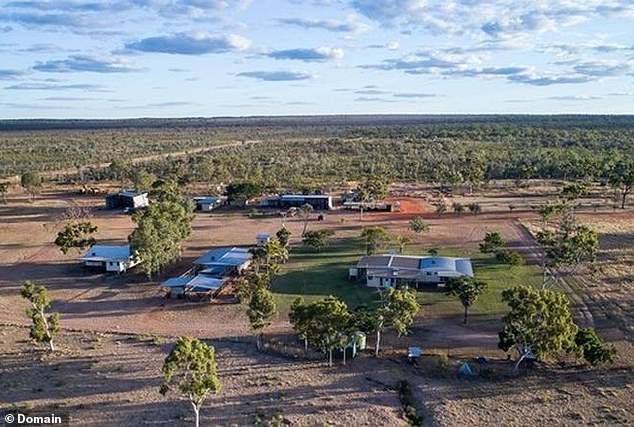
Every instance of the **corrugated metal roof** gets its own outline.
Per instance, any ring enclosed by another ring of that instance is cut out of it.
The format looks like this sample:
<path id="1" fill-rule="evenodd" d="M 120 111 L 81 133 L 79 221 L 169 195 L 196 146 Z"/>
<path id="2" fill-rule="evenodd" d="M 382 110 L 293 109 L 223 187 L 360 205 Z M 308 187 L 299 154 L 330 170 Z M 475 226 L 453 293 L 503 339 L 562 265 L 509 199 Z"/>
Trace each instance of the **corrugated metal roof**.
<path id="1" fill-rule="evenodd" d="M 174 278 L 171 278 L 161 283 L 161 287 L 172 288 L 178 287 L 195 288 L 211 290 L 219 289 L 221 287 L 225 280 L 202 275 L 195 276 L 182 276 Z"/>
<path id="2" fill-rule="evenodd" d="M 194 264 L 208 266 L 218 265 L 233 266 L 240 266 L 251 260 L 252 256 L 248 249 L 233 247 L 231 248 L 220 248 L 211 250 L 194 261 Z"/>
<path id="3" fill-rule="evenodd" d="M 130 246 L 128 245 L 117 246 L 113 245 L 94 245 L 82 256 L 81 261 L 128 261 L 130 258 Z"/>
<path id="4" fill-rule="evenodd" d="M 467 258 L 459 258 L 432 256 L 413 256 L 391 255 L 375 255 L 363 257 L 357 264 L 356 268 L 367 268 L 369 273 L 371 269 L 377 276 L 389 273 L 380 273 L 380 271 L 398 271 L 394 277 L 405 277 L 407 271 L 414 272 L 430 271 L 450 275 L 454 274 L 473 276 L 473 270 L 471 260 Z"/>

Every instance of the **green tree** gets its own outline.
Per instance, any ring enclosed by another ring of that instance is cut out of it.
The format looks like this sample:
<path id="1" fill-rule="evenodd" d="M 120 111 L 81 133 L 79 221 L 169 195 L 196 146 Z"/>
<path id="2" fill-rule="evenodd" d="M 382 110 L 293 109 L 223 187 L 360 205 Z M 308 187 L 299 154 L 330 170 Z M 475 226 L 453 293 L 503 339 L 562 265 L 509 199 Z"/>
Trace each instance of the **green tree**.
<path id="1" fill-rule="evenodd" d="M 242 277 L 237 280 L 237 293 L 241 302 L 248 305 L 255 290 L 260 287 L 269 288 L 270 286 L 271 278 L 268 273 L 249 272 L 246 276 Z"/>
<path id="2" fill-rule="evenodd" d="M 247 314 L 251 326 L 258 334 L 256 342 L 257 349 L 262 349 L 263 339 L 263 329 L 271 323 L 271 319 L 277 314 L 277 310 L 273 295 L 267 287 L 261 286 L 257 286 L 251 295 L 248 305 Z"/>
<path id="3" fill-rule="evenodd" d="M 152 174 L 148 173 L 145 169 L 135 168 L 132 173 L 131 179 L 135 190 L 141 192 L 146 192 L 150 191 L 155 180 L 155 178 Z"/>
<path id="4" fill-rule="evenodd" d="M 308 231 L 304 234 L 303 239 L 303 244 L 315 250 L 315 251 L 319 251 L 323 248 L 328 244 L 328 240 L 335 234 L 334 230 L 330 229 L 321 229 L 323 230 Z"/>
<path id="5" fill-rule="evenodd" d="M 309 309 L 310 317 L 306 331 L 307 337 L 309 342 L 324 352 L 328 354 L 328 365 L 332 367 L 332 352 L 341 345 L 341 335 L 347 332 L 350 323 L 351 315 L 348 310 L 346 303 L 333 296 L 329 296 L 324 299 L 311 304 Z"/>
<path id="6" fill-rule="evenodd" d="M 92 235 L 98 231 L 98 227 L 90 222 L 71 222 L 66 224 L 63 231 L 59 232 L 54 243 L 58 246 L 63 254 L 67 254 L 71 248 L 84 249 L 96 244 L 96 240 Z"/>
<path id="7" fill-rule="evenodd" d="M 430 231 L 430 225 L 421 217 L 416 217 L 412 219 L 411 219 L 409 223 L 409 229 L 418 234 L 422 234 L 422 233 Z"/>
<path id="8" fill-rule="evenodd" d="M 303 237 L 306 234 L 309 220 L 310 220 L 310 216 L 314 210 L 313 206 L 309 204 L 305 204 L 300 207 L 300 214 L 304 222 L 302 234 Z"/>
<path id="9" fill-rule="evenodd" d="M 624 209 L 628 196 L 634 187 L 634 160 L 630 158 L 619 161 L 610 172 L 609 181 L 610 185 L 620 193 L 620 200 L 621 209 Z"/>
<path id="10" fill-rule="evenodd" d="M 129 238 L 132 252 L 141 262 L 141 269 L 150 277 L 181 255 L 181 243 L 191 235 L 193 216 L 193 207 L 191 203 L 183 201 L 183 198 L 171 193 L 164 193 L 161 199 L 157 202 L 152 204 L 145 210 L 136 212 L 133 216 L 133 221 L 138 225 Z M 174 202 L 177 198 L 180 202 Z"/>
<path id="11" fill-rule="evenodd" d="M 571 202 L 581 198 L 587 196 L 589 192 L 588 184 L 580 182 L 574 182 L 576 183 L 571 183 L 564 186 L 561 191 L 561 197 Z"/>
<path id="12" fill-rule="evenodd" d="M 595 260 L 599 247 L 598 234 L 588 226 L 577 224 L 573 215 L 567 211 L 562 214 L 562 218 L 555 227 L 545 227 L 536 234 L 537 241 L 542 245 L 543 255 L 542 265 L 543 269 L 543 286 L 547 287 L 548 279 L 547 271 L 551 273 L 551 280 L 556 281 L 558 273 L 562 271 L 573 275 L 579 267 Z"/>
<path id="13" fill-rule="evenodd" d="M 446 201 L 441 199 L 433 203 L 433 204 L 435 208 L 435 212 L 440 216 L 447 212 L 447 206 Z"/>
<path id="14" fill-rule="evenodd" d="M 47 315 L 46 311 L 50 306 L 50 300 L 48 296 L 47 290 L 44 286 L 40 286 L 36 291 L 34 283 L 28 281 L 23 284 L 21 292 L 21 296 L 29 302 L 31 307 L 27 310 L 27 315 L 31 318 L 32 322 L 30 329 L 30 337 L 35 341 L 39 343 L 48 343 L 51 352 L 55 351 L 54 338 L 60 331 L 59 313 L 57 312 Z"/>
<path id="15" fill-rule="evenodd" d="M 467 205 L 468 210 L 474 215 L 478 215 L 482 210 L 481 205 L 477 203 L 471 203 Z"/>
<path id="16" fill-rule="evenodd" d="M 524 260 L 522 256 L 518 252 L 511 250 L 498 250 L 496 253 L 496 258 L 499 262 L 513 266 L 518 266 L 524 264 Z"/>
<path id="17" fill-rule="evenodd" d="M 401 289 L 389 288 L 383 297 L 381 306 L 375 312 L 373 324 L 376 333 L 375 352 L 375 356 L 378 357 L 380 349 L 381 335 L 388 328 L 393 328 L 399 336 L 407 335 L 409 327 L 413 324 L 414 318 L 420 309 L 415 293 L 406 289 Z"/>
<path id="18" fill-rule="evenodd" d="M 312 305 L 305 304 L 302 298 L 298 297 L 292 302 L 289 313 L 289 320 L 298 336 L 304 341 L 304 347 L 306 352 L 308 349 L 308 337 L 310 328 L 310 324 L 313 319 L 311 309 L 313 308 Z"/>
<path id="19" fill-rule="evenodd" d="M 282 227 L 276 232 L 276 236 L 278 240 L 283 247 L 288 248 L 290 240 L 291 233 L 286 227 Z"/>
<path id="20" fill-rule="evenodd" d="M 464 316 L 463 323 L 467 325 L 468 309 L 476 302 L 477 298 L 487 290 L 488 284 L 485 282 L 472 277 L 463 277 L 451 278 L 447 283 L 444 290 L 447 295 L 457 296 L 464 308 Z"/>
<path id="21" fill-rule="evenodd" d="M 355 197 L 355 201 L 360 203 L 360 219 L 363 220 L 363 212 L 366 204 L 380 200 L 386 197 L 388 190 L 388 184 L 385 178 L 378 175 L 370 176 L 358 186 Z"/>
<path id="22" fill-rule="evenodd" d="M 579 355 L 587 361 L 593 366 L 605 363 L 609 363 L 613 361 L 616 355 L 616 351 L 614 347 L 608 345 L 599 337 L 594 328 L 583 328 L 578 330 L 575 339 L 575 343 L 577 347 Z"/>
<path id="23" fill-rule="evenodd" d="M 398 245 L 399 249 L 399 252 L 402 256 L 405 252 L 405 249 L 407 245 L 411 243 L 412 239 L 408 236 L 402 235 L 398 235 L 394 237 L 394 242 Z"/>
<path id="24" fill-rule="evenodd" d="M 499 335 L 499 347 L 505 351 L 514 349 L 520 354 L 514 369 L 517 369 L 523 360 L 533 353 L 540 360 L 562 351 L 571 351 L 575 349 L 575 339 L 577 332 L 577 328 L 573 321 L 568 302 L 565 295 L 548 289 L 539 290 L 529 287 L 520 286 L 507 289 L 502 292 L 502 300 L 507 303 L 510 309 L 509 313 L 503 317 L 504 326 Z"/>
<path id="25" fill-rule="evenodd" d="M 252 254 L 256 272 L 258 272 L 262 269 L 266 273 L 272 276 L 280 271 L 280 264 L 285 263 L 288 259 L 289 256 L 287 248 L 281 244 L 277 238 L 273 238 L 268 240 L 265 245 L 251 249 L 250 251 Z"/>
<path id="26" fill-rule="evenodd" d="M 226 194 L 228 202 L 232 204 L 236 203 L 239 204 L 246 204 L 250 200 L 261 195 L 263 193 L 264 189 L 262 185 L 252 182 L 241 182 L 237 183 L 233 183 L 226 186 Z"/>
<path id="27" fill-rule="evenodd" d="M 121 160 L 115 159 L 110 164 L 108 168 L 114 179 L 122 182 L 122 184 L 130 177 L 132 173 L 133 167 L 130 162 L 125 161 Z"/>
<path id="28" fill-rule="evenodd" d="M 361 237 L 365 240 L 366 246 L 366 255 L 372 255 L 377 253 L 379 249 L 383 247 L 390 239 L 388 234 L 385 229 L 379 226 L 375 226 L 371 227 L 365 227 L 361 233 Z"/>
<path id="29" fill-rule="evenodd" d="M 500 248 L 504 246 L 505 243 L 501 236 L 499 232 L 487 232 L 484 237 L 483 241 L 480 245 L 480 252 L 485 254 L 489 253 L 493 253 L 497 252 Z"/>
<path id="30" fill-rule="evenodd" d="M 37 173 L 27 172 L 21 176 L 21 185 L 24 189 L 29 195 L 31 200 L 37 196 L 41 190 L 42 185 L 43 181 L 41 177 Z"/>
<path id="31" fill-rule="evenodd" d="M 183 337 L 178 339 L 176 343 L 165 360 L 162 368 L 163 380 L 159 390 L 162 395 L 166 395 L 169 391 L 174 390 L 190 401 L 195 414 L 195 426 L 200 427 L 200 410 L 205 400 L 210 393 L 218 393 L 221 389 L 221 385 L 218 379 L 214 348 L 196 339 Z"/>
<path id="32" fill-rule="evenodd" d="M 454 202 L 452 205 L 453 210 L 456 214 L 460 214 L 459 215 L 463 213 L 465 209 L 464 205 L 458 202 Z"/>

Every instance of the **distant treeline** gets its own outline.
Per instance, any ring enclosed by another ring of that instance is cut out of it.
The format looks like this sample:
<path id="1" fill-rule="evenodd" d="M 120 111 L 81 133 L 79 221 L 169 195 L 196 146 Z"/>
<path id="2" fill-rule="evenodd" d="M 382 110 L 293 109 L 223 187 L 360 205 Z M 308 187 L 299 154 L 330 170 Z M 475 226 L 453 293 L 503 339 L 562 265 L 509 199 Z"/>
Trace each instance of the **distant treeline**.
<path id="1" fill-rule="evenodd" d="M 402 181 L 427 181 L 450 184 L 479 182 L 490 179 L 519 179 L 542 178 L 567 179 L 607 179 L 615 164 L 634 155 L 634 116 L 312 116 L 199 119 L 144 119 L 106 122 L 129 126 L 124 128 L 0 132 L 0 176 L 81 166 L 113 161 L 124 162 L 143 156 L 207 147 L 229 141 L 260 140 L 260 144 L 244 145 L 178 158 L 167 157 L 146 162 L 143 167 L 157 176 L 175 175 L 182 181 L 216 182 L 257 181 L 273 188 L 309 188 L 318 185 L 333 185 L 378 174 Z M 118 178 L 118 174 L 105 167 L 81 172 L 81 178 L 99 180 Z M 82 125 L 103 123 L 99 121 L 78 121 Z M 151 127 L 131 124 L 162 124 Z M 48 121 L 28 121 L 43 124 Z"/>
<path id="2" fill-rule="evenodd" d="M 403 126 L 408 127 L 433 124 L 440 124 L 444 126 L 480 126 L 490 124 L 501 124 L 546 127 L 577 127 L 581 128 L 634 127 L 634 116 L 628 115 L 462 115 L 416 115 L 397 114 L 393 115 L 326 115 L 304 116 L 258 116 L 205 118 L 201 117 L 179 118 L 96 119 L 24 119 L 0 120 L 0 131 L 57 130 L 87 130 L 153 128 L 213 128 L 236 127 L 286 127 L 309 126 L 323 127 L 338 126 L 366 127 L 379 126 Z"/>

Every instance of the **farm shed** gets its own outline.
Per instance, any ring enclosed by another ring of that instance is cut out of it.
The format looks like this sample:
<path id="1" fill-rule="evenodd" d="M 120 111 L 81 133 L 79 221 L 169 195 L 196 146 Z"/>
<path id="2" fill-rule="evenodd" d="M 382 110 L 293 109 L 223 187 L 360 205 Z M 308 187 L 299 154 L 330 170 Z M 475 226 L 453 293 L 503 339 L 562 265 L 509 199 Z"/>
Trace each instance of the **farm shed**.
<path id="1" fill-rule="evenodd" d="M 118 246 L 102 245 L 93 245 L 80 259 L 86 267 L 106 269 L 104 270 L 108 272 L 122 273 L 133 267 L 139 263 L 131 254 L 129 245 Z"/>
<path id="2" fill-rule="evenodd" d="M 137 192 L 133 190 L 125 190 L 123 191 L 106 196 L 105 201 L 106 209 L 137 209 L 149 206 L 148 193 Z"/>
<path id="3" fill-rule="evenodd" d="M 316 210 L 328 210 L 333 209 L 333 205 L 332 196 L 328 195 L 320 195 L 314 194 L 310 195 L 298 194 L 284 194 L 279 196 L 267 199 L 264 202 L 262 206 L 283 209 L 287 209 L 293 207 L 300 207 L 306 204 L 310 205 Z"/>
<path id="4" fill-rule="evenodd" d="M 182 276 L 168 279 L 160 284 L 160 287 L 169 291 L 169 296 L 180 297 L 187 293 L 206 294 L 214 295 L 217 291 L 221 289 L 226 280 L 203 275 L 197 275 L 195 276 Z"/>
<path id="5" fill-rule="evenodd" d="M 405 284 L 416 288 L 427 285 L 442 286 L 451 278 L 464 276 L 473 277 L 473 272 L 471 260 L 467 258 L 459 258 L 432 256 L 376 255 L 363 257 L 354 267 L 349 268 L 349 279 L 364 280 L 367 286 L 379 288 L 394 287 L 400 284 Z"/>
<path id="6" fill-rule="evenodd" d="M 195 204 L 197 211 L 208 212 L 213 210 L 223 204 L 223 199 L 218 197 L 208 196 L 202 196 L 200 197 L 194 197 L 193 200 Z"/>
<path id="7" fill-rule="evenodd" d="M 224 277 L 242 273 L 245 269 L 249 267 L 251 263 L 252 255 L 247 248 L 229 247 L 212 249 L 194 261 L 194 264 L 202 269 L 201 273 L 211 276 L 220 277 Z"/>

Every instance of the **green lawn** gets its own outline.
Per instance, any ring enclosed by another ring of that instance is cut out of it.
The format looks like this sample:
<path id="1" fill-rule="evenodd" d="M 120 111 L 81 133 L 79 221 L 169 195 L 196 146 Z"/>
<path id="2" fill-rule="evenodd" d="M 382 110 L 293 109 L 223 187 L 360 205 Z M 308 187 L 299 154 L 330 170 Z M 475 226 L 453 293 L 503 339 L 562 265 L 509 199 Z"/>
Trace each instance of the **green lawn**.
<path id="1" fill-rule="evenodd" d="M 377 299 L 376 292 L 359 282 L 348 281 L 348 268 L 353 265 L 364 255 L 365 247 L 362 241 L 357 239 L 342 239 L 335 241 L 319 253 L 300 247 L 292 247 L 290 260 L 283 268 L 280 276 L 274 280 L 272 287 L 281 317 L 285 318 L 294 299 L 301 296 L 309 302 L 331 295 L 340 297 L 352 308 L 362 305 L 371 304 Z M 505 310 L 505 305 L 501 300 L 501 290 L 519 284 L 538 285 L 542 276 L 537 266 L 524 266 L 512 267 L 498 264 L 492 255 L 483 255 L 476 251 L 453 248 L 439 248 L 439 255 L 471 258 L 476 276 L 489 284 L 489 289 L 470 310 L 471 314 L 499 317 Z M 440 291 L 426 290 L 419 292 L 419 300 L 426 316 L 442 317 L 462 314 L 462 307 L 456 298 L 447 296 Z M 421 245 L 412 245 L 406 249 L 406 254 L 415 255 L 426 255 L 428 248 Z"/>
<path id="2" fill-rule="evenodd" d="M 303 247 L 292 247 L 289 262 L 283 266 L 281 275 L 274 280 L 272 287 L 280 315 L 285 317 L 293 301 L 298 297 L 303 297 L 308 303 L 330 295 L 337 296 L 346 302 L 351 308 L 370 303 L 375 300 L 377 294 L 361 283 L 352 282 L 348 280 L 348 268 L 354 265 L 364 254 L 365 247 L 362 242 L 354 239 L 335 240 L 319 253 Z"/>

